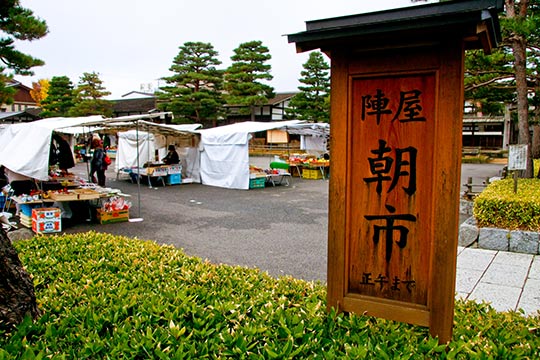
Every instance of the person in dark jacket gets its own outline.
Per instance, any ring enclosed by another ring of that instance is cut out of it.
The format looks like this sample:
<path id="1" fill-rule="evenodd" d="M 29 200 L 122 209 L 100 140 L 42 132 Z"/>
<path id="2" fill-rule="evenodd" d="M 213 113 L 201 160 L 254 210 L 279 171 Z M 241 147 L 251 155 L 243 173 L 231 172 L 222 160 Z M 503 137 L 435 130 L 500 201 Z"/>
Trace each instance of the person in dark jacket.
<path id="1" fill-rule="evenodd" d="M 68 173 L 68 169 L 73 168 L 75 165 L 73 154 L 70 144 L 61 136 L 57 134 L 53 134 L 51 147 L 50 163 L 54 161 L 53 165 L 57 163 L 60 170 L 61 170 L 66 174 Z M 52 154 L 53 159 L 51 159 Z"/>
<path id="2" fill-rule="evenodd" d="M 104 187 L 106 178 L 105 173 L 107 169 L 107 165 L 104 160 L 105 156 L 105 152 L 102 146 L 101 140 L 95 139 L 92 142 L 92 147 L 94 150 L 90 166 L 90 181 L 96 183 L 100 186 Z M 97 181 L 94 175 L 94 173 L 97 177 Z"/>
<path id="3" fill-rule="evenodd" d="M 175 146 L 173 145 L 169 145 L 168 148 L 168 153 L 165 158 L 162 159 L 163 162 L 168 165 L 172 165 L 179 164 L 180 161 L 179 156 L 175 149 Z"/>

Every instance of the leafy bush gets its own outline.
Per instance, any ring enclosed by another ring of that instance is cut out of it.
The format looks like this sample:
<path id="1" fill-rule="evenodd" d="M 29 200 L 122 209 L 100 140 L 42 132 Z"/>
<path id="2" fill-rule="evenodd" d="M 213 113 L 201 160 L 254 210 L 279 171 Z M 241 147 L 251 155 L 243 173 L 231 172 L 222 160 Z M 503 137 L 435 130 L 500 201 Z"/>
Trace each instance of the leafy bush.
<path id="1" fill-rule="evenodd" d="M 255 269 L 212 264 L 186 255 L 180 250 L 146 241 L 90 232 L 89 233 L 35 238 L 31 240 L 15 243 L 21 258 L 34 278 L 37 296 L 44 315 L 34 323 L 27 318 L 12 334 L 0 334 L 0 359 L 30 359 L 39 358 L 68 359 L 151 359 L 215 358 L 271 359 L 308 358 L 313 359 L 388 358 L 413 359 L 440 358 L 540 358 L 540 317 L 526 317 L 516 312 L 498 313 L 486 304 L 458 301 L 456 308 L 454 339 L 447 348 L 430 337 L 426 328 L 352 314 L 327 313 L 325 308 L 326 288 L 320 284 L 302 281 L 287 277 L 276 279 Z"/>
<path id="2" fill-rule="evenodd" d="M 488 163 L 490 159 L 490 157 L 486 155 L 482 154 L 478 154 L 480 155 L 466 155 L 462 157 L 462 163 L 466 163 L 479 164 Z"/>
<path id="3" fill-rule="evenodd" d="M 493 227 L 509 229 L 518 229 L 534 231 L 540 231 L 540 180 L 536 179 L 518 179 L 518 191 L 516 195 L 514 192 L 514 179 L 504 179 L 492 183 L 475 199 L 474 204 L 473 213 L 479 225 L 485 227 Z"/>

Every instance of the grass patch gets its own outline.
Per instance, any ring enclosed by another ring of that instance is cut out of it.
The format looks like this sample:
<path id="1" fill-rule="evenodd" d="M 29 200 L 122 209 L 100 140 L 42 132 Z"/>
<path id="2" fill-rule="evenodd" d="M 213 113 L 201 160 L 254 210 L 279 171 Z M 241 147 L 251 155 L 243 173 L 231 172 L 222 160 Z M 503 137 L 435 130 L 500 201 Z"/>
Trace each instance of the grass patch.
<path id="1" fill-rule="evenodd" d="M 473 212 L 479 226 L 486 227 L 494 227 L 508 229 L 512 230 L 517 229 L 535 231 L 540 231 L 540 179 L 518 179 L 518 192 L 514 194 L 514 180 L 510 178 L 493 182 L 486 187 L 486 189 L 475 198 Z"/>
<path id="2" fill-rule="evenodd" d="M 456 307 L 454 339 L 446 349 L 430 337 L 426 328 L 356 315 L 326 313 L 326 286 L 287 277 L 276 279 L 255 269 L 211 264 L 200 259 L 186 256 L 181 250 L 141 240 L 89 232 L 90 233 L 55 236 L 42 236 L 15 244 L 22 261 L 34 278 L 37 298 L 44 315 L 36 322 L 24 321 L 12 334 L 0 334 L 0 359 L 32 359 L 36 358 L 71 359 L 184 359 L 188 358 L 235 359 L 421 359 L 442 358 L 455 359 L 484 358 L 516 359 L 540 357 L 540 317 L 525 317 L 516 312 L 498 313 L 486 304 L 458 301 Z"/>

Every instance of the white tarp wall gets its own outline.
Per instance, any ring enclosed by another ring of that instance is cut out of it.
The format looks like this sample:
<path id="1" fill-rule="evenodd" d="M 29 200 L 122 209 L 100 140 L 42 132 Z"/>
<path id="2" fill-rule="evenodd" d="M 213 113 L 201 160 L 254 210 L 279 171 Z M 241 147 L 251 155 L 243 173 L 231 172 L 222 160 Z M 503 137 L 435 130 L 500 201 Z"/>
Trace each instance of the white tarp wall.
<path id="1" fill-rule="evenodd" d="M 50 118 L 27 123 L 13 124 L 0 133 L 0 164 L 13 171 L 29 177 L 44 181 L 48 180 L 50 143 L 53 131 L 75 126 L 79 126 L 89 121 L 98 121 L 103 120 L 103 116 L 92 116 L 80 118 Z"/>
<path id="2" fill-rule="evenodd" d="M 274 129 L 283 128 L 301 123 L 301 121 L 295 120 L 290 121 L 270 122 L 245 122 L 203 130 L 199 130 L 201 137 L 201 158 L 200 162 L 201 166 L 201 182 L 206 185 L 237 189 L 249 189 L 249 139 L 251 133 Z"/>
<path id="3" fill-rule="evenodd" d="M 133 130 L 118 133 L 118 141 L 117 152 L 115 162 L 115 171 L 118 172 L 122 169 L 125 168 L 137 167 L 137 149 L 139 153 L 139 166 L 144 166 L 142 165 L 149 161 L 154 161 L 155 148 L 154 135 L 149 133 Z"/>

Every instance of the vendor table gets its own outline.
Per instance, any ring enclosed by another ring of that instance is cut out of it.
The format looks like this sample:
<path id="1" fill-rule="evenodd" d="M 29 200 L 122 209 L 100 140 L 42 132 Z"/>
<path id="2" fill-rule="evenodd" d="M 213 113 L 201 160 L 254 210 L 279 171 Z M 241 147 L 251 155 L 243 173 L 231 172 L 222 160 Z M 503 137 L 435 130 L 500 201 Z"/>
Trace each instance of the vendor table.
<path id="1" fill-rule="evenodd" d="M 291 177 L 291 173 L 280 173 L 278 174 L 267 174 L 266 177 L 266 184 L 270 184 L 273 186 L 284 184 L 285 186 L 289 186 Z"/>

